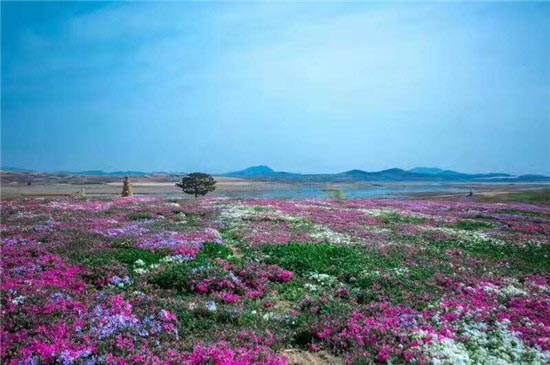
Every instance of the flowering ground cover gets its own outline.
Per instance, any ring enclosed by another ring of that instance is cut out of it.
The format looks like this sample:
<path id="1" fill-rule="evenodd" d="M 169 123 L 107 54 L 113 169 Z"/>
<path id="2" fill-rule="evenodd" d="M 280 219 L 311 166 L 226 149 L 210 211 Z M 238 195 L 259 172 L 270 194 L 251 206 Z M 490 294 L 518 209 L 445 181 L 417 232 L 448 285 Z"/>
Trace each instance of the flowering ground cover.
<path id="1" fill-rule="evenodd" d="M 288 351 L 301 351 L 305 363 L 396 364 L 550 364 L 550 207 L 525 204 L 496 204 L 399 200 L 327 200 L 225 199 L 170 200 L 150 198 L 123 198 L 112 200 L 75 200 L 23 199 L 2 201 L 1 246 L 1 361 L 7 364 L 281 364 L 300 361 Z"/>

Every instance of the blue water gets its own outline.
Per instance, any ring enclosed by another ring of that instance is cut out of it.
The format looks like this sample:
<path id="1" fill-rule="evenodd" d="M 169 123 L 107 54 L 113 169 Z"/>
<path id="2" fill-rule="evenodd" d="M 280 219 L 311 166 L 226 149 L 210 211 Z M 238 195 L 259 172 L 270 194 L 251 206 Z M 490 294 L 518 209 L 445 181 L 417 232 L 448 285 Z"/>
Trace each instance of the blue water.
<path id="1" fill-rule="evenodd" d="M 462 194 L 466 195 L 471 191 L 476 194 L 482 191 L 487 191 L 486 187 L 497 187 L 497 190 L 505 191 L 509 189 L 512 190 L 517 187 L 528 188 L 531 184 L 534 187 L 547 184 L 535 183 L 519 183 L 519 184 L 499 182 L 491 182 L 462 183 L 456 182 L 452 183 L 436 182 L 409 182 L 405 183 L 384 183 L 369 185 L 345 185 L 341 186 L 337 184 L 333 185 L 329 184 L 317 185 L 293 184 L 270 187 L 256 188 L 250 190 L 234 191 L 217 190 L 213 195 L 218 196 L 237 198 L 271 198 L 294 199 L 309 199 L 314 198 L 323 199 L 335 197 L 330 190 L 339 190 L 343 192 L 344 198 L 349 199 L 372 198 L 410 198 L 417 194 L 433 193 L 438 194 Z"/>
<path id="2" fill-rule="evenodd" d="M 343 192 L 344 198 L 350 199 L 369 198 L 396 198 L 402 195 L 408 195 L 416 193 L 462 193 L 466 194 L 471 190 L 467 187 L 445 186 L 387 186 L 362 188 L 348 187 L 338 189 Z M 306 187 L 302 186 L 295 189 L 257 190 L 232 192 L 222 195 L 225 196 L 239 198 L 278 198 L 299 199 L 318 198 L 322 199 L 326 198 L 330 198 L 334 195 L 324 188 L 318 187 Z"/>

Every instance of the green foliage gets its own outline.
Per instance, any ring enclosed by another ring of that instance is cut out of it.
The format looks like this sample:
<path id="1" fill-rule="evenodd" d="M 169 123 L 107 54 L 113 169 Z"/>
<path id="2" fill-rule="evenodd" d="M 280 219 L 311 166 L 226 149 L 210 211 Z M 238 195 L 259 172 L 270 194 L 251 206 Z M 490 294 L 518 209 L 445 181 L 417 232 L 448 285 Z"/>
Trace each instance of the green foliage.
<path id="1" fill-rule="evenodd" d="M 489 195 L 481 196 L 481 201 L 494 202 L 509 202 L 511 201 L 516 202 L 520 202 L 536 204 L 546 204 L 550 203 L 550 188 L 545 188 L 545 189 L 520 192 L 515 192 L 506 194 L 494 195 Z"/>
<path id="2" fill-rule="evenodd" d="M 458 222 L 458 226 L 460 229 L 469 230 L 490 229 L 495 227 L 491 224 L 483 221 L 475 220 L 462 220 Z"/>
<path id="3" fill-rule="evenodd" d="M 548 214 L 541 212 L 527 211 L 515 209 L 503 209 L 499 211 L 499 213 L 504 214 L 517 215 L 521 215 L 537 217 L 546 217 L 549 215 Z"/>
<path id="4" fill-rule="evenodd" d="M 141 211 L 139 212 L 133 212 L 128 214 L 128 219 L 131 220 L 143 220 L 152 219 L 153 217 L 150 211 Z"/>
<path id="5" fill-rule="evenodd" d="M 434 280 L 434 271 L 424 268 L 415 268 L 408 273 L 403 275 L 397 275 L 391 272 L 385 272 L 380 275 L 374 276 L 364 276 L 359 278 L 354 284 L 355 291 L 358 302 L 363 303 L 368 303 L 372 301 L 390 301 L 397 304 L 407 304 L 417 309 L 421 309 L 429 306 L 431 302 L 425 300 L 417 301 L 410 301 L 411 297 L 415 295 L 420 295 L 424 293 L 429 294 L 436 298 L 440 297 L 441 288 L 436 286 Z"/>
<path id="6" fill-rule="evenodd" d="M 215 275 L 219 268 L 219 266 L 215 264 L 214 259 L 226 259 L 233 253 L 230 249 L 224 245 L 212 243 L 206 243 L 193 262 L 181 263 L 167 265 L 164 269 L 157 273 L 149 281 L 164 289 L 173 289 L 182 292 L 189 292 L 192 290 L 191 281 L 194 276 L 192 270 L 199 267 L 208 267 L 211 275 Z M 220 270 L 220 275 L 223 275 Z"/>
<path id="7" fill-rule="evenodd" d="M 187 194 L 192 194 L 196 197 L 205 195 L 209 192 L 214 191 L 216 182 L 213 177 L 205 173 L 195 172 L 183 177 L 181 183 L 177 183 L 176 186 L 182 188 L 183 192 Z"/>
<path id="8" fill-rule="evenodd" d="M 176 307 L 171 309 L 178 318 L 178 331 L 181 337 L 182 345 L 192 349 L 196 343 L 202 341 L 209 342 L 218 341 L 217 332 L 240 329 L 244 318 L 236 313 L 231 313 L 220 305 L 217 311 L 213 312 L 206 309 L 206 306 L 200 306 L 193 309 L 188 308 L 188 304 L 192 302 L 197 298 L 193 295 L 176 295 L 176 302 L 172 302 Z"/>
<path id="9" fill-rule="evenodd" d="M 288 301 L 293 302 L 297 302 L 305 297 L 306 291 L 303 285 L 299 280 L 295 279 L 288 283 L 282 283 L 274 284 L 273 287 L 278 293 L 278 298 Z"/>
<path id="10" fill-rule="evenodd" d="M 174 264 L 166 267 L 166 268 L 159 272 L 149 280 L 152 283 L 157 285 L 163 289 L 174 289 L 181 292 L 192 292 L 192 282 L 193 274 L 191 265 L 181 264 Z"/>
<path id="11" fill-rule="evenodd" d="M 116 261 L 112 255 L 107 252 L 101 252 L 99 253 L 80 253 L 72 255 L 71 259 L 76 262 L 80 264 L 86 265 L 86 266 L 91 268 L 104 266 L 108 266 L 112 264 Z"/>
<path id="12" fill-rule="evenodd" d="M 179 327 L 179 331 L 182 336 L 186 334 L 191 335 L 196 338 L 197 336 L 201 338 L 200 334 L 208 333 L 216 324 L 210 317 L 205 315 L 201 316 L 196 313 L 193 310 L 184 309 L 176 311 Z"/>
<path id="13" fill-rule="evenodd" d="M 547 273 L 550 266 L 550 245 L 541 245 L 533 244 L 521 245 L 508 244 L 504 245 L 488 244 L 480 244 L 472 245 L 451 241 L 453 242 L 437 243 L 441 248 L 459 248 L 474 256 L 491 258 L 501 263 L 505 260 L 511 263 L 511 269 L 525 274 L 536 273 Z"/>
<path id="14" fill-rule="evenodd" d="M 346 197 L 345 196 L 344 192 L 340 189 L 327 189 L 326 192 L 329 198 L 337 200 L 342 200 Z"/>
<path id="15" fill-rule="evenodd" d="M 405 216 L 400 214 L 396 212 L 386 212 L 382 217 L 382 222 L 386 224 L 417 224 L 422 223 L 426 221 L 426 219 L 422 217 L 410 216 Z"/>
<path id="16" fill-rule="evenodd" d="M 541 190 L 516 193 L 509 194 L 509 198 L 513 199 L 513 200 L 529 202 L 534 203 L 550 203 L 550 189 L 546 188 Z"/>
<path id="17" fill-rule="evenodd" d="M 323 273 L 336 276 L 340 276 L 344 280 L 369 268 L 388 267 L 392 267 L 397 266 L 399 259 L 395 257 L 384 256 L 375 251 L 369 251 L 361 247 L 338 245 L 325 243 L 319 244 L 311 244 L 292 243 L 285 245 L 279 245 L 265 246 L 262 251 L 267 254 L 266 261 L 277 265 L 300 274 L 308 274 L 311 272 Z"/>
<path id="18" fill-rule="evenodd" d="M 100 235 L 78 231 L 67 231 L 66 233 L 70 238 L 66 243 L 57 247 L 56 252 L 71 259 L 72 260 L 80 262 L 78 258 L 90 256 L 97 248 L 97 244 L 105 238 Z M 48 242 L 52 239 L 56 239 L 53 237 L 45 237 L 42 242 Z"/>
<path id="19" fill-rule="evenodd" d="M 187 232 L 191 229 L 195 227 L 202 228 L 202 219 L 199 215 L 187 214 L 184 217 L 175 215 L 172 219 L 156 219 L 153 223 L 149 225 L 150 229 L 156 231 L 168 231 Z"/>
<path id="20" fill-rule="evenodd" d="M 160 261 L 167 254 L 160 252 L 155 252 L 143 249 L 135 248 L 125 248 L 116 250 L 113 256 L 119 262 L 128 265 L 132 265 L 138 260 L 144 261 L 146 265 L 154 264 Z"/>
<path id="21" fill-rule="evenodd" d="M 203 248 L 198 254 L 195 260 L 196 263 L 201 263 L 216 259 L 216 258 L 225 259 L 229 258 L 232 254 L 232 250 L 225 245 L 213 243 L 206 243 Z"/>

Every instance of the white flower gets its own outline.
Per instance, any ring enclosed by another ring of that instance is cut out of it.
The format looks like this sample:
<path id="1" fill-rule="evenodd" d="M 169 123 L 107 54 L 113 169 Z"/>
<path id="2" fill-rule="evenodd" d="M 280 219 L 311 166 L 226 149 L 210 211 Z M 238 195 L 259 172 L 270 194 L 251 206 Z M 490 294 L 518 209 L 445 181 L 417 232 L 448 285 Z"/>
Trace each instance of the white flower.
<path id="1" fill-rule="evenodd" d="M 217 311 L 217 306 L 215 302 L 211 300 L 209 301 L 208 301 L 207 305 L 208 311 L 213 312 Z"/>
<path id="2" fill-rule="evenodd" d="M 404 276 L 408 274 L 409 273 L 409 269 L 406 267 L 402 267 L 398 268 L 393 268 L 392 271 L 394 273 L 398 276 Z"/>
<path id="3" fill-rule="evenodd" d="M 432 359 L 432 364 L 437 365 L 458 364 L 505 365 L 522 364 L 545 365 L 550 358 L 550 353 L 546 352 L 542 352 L 536 349 L 525 346 L 522 340 L 508 328 L 509 320 L 497 323 L 497 330 L 488 330 L 488 326 L 484 323 L 464 323 L 460 329 L 462 334 L 468 338 L 467 342 L 463 344 L 449 339 L 445 339 L 440 341 L 436 341 L 424 347 Z"/>
<path id="4" fill-rule="evenodd" d="M 134 272 L 139 275 L 143 275 L 147 273 L 148 271 L 147 269 L 143 268 L 137 268 L 133 270 L 135 271 Z"/>
<path id="5" fill-rule="evenodd" d="M 331 286 L 337 283 L 338 281 L 336 277 L 327 274 L 321 273 L 321 274 L 314 272 L 309 274 L 309 279 L 310 279 L 315 281 L 322 286 Z M 315 287 L 316 289 L 316 286 L 311 284 L 309 284 Z"/>
<path id="6" fill-rule="evenodd" d="M 335 232 L 325 226 L 316 224 L 312 225 L 312 229 L 310 233 L 310 236 L 320 241 L 338 244 L 346 244 L 350 242 L 350 238 L 347 235 Z"/>
<path id="7" fill-rule="evenodd" d="M 304 286 L 307 290 L 312 291 L 317 291 L 318 289 L 318 287 L 316 285 L 308 283 L 305 283 Z"/>
<path id="8" fill-rule="evenodd" d="M 18 296 L 12 300 L 11 299 L 11 303 L 17 305 L 21 305 L 23 304 L 25 300 L 25 296 L 21 295 L 19 296 Z"/>
<path id="9" fill-rule="evenodd" d="M 511 284 L 501 289 L 500 294 L 506 297 L 519 296 L 527 296 L 528 292 L 514 286 L 514 285 Z"/>
<path id="10" fill-rule="evenodd" d="M 431 362 L 434 365 L 468 365 L 472 364 L 466 347 L 461 343 L 457 343 L 450 339 L 445 339 L 441 341 L 435 341 L 428 345 L 428 351 L 432 359 Z"/>

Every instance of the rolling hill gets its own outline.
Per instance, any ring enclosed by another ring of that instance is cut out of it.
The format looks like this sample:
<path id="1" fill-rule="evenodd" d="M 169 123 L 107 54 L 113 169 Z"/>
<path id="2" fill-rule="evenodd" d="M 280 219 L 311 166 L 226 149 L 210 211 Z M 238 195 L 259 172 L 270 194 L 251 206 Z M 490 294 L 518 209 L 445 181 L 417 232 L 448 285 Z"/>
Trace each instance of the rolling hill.
<path id="1" fill-rule="evenodd" d="M 251 180 L 291 182 L 417 182 L 428 181 L 439 182 L 532 182 L 550 182 L 550 176 L 532 174 L 516 176 L 504 173 L 482 173 L 470 174 L 430 167 L 418 167 L 408 170 L 397 168 L 392 168 L 374 172 L 355 169 L 339 173 L 311 174 L 306 174 L 277 171 L 265 165 L 247 167 L 242 170 L 219 174 L 214 176 L 239 178 Z M 75 176 L 88 176 L 98 178 L 118 178 L 126 176 L 135 177 L 145 177 L 153 175 L 166 175 L 177 177 L 186 173 L 151 172 L 133 171 L 119 171 L 107 172 L 103 170 L 85 170 L 87 171 L 69 172 L 65 171 L 54 173 L 52 175 Z M 13 167 L 2 168 L 3 173 L 41 173 L 36 171 Z"/>
<path id="2" fill-rule="evenodd" d="M 220 176 L 237 177 L 246 179 L 257 180 L 284 181 L 290 182 L 294 181 L 313 182 L 371 182 L 383 181 L 387 182 L 424 181 L 448 181 L 452 182 L 469 181 L 475 181 L 482 182 L 486 181 L 505 182 L 550 181 L 549 177 L 541 175 L 525 175 L 515 176 L 503 173 L 490 173 L 468 174 L 454 171 L 435 168 L 418 167 L 410 170 L 406 170 L 395 168 L 372 172 L 356 169 L 334 174 L 305 174 L 276 171 L 269 167 L 264 165 L 250 167 L 243 170 L 217 175 Z"/>

